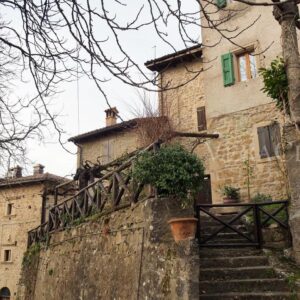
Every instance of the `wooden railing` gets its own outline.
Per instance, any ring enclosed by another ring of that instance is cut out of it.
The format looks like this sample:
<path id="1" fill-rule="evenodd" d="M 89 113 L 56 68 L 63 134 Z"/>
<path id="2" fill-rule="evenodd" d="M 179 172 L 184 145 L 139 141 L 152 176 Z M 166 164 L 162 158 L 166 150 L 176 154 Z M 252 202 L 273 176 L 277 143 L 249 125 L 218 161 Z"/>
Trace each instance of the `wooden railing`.
<path id="1" fill-rule="evenodd" d="M 244 246 L 255 246 L 259 248 L 263 246 L 263 229 L 272 223 L 286 230 L 289 230 L 288 219 L 288 201 L 284 200 L 282 201 L 277 201 L 258 203 L 217 204 L 205 204 L 196 206 L 196 216 L 198 220 L 197 238 L 201 247 L 226 247 L 235 246 L 239 247 Z M 224 219 L 224 215 L 217 214 L 216 210 L 224 207 L 229 208 L 234 208 L 238 212 L 228 219 Z M 235 234 L 237 238 L 237 241 L 224 238 L 228 234 Z"/>
<path id="2" fill-rule="evenodd" d="M 47 241 L 52 233 L 56 231 L 62 230 L 71 225 L 77 220 L 81 218 L 85 218 L 90 215 L 102 212 L 105 210 L 112 211 L 117 209 L 121 204 L 130 205 L 139 201 L 143 197 L 149 196 L 149 193 L 142 193 L 144 188 L 143 184 L 136 184 L 133 180 L 131 174 L 131 170 L 134 160 L 138 157 L 135 155 L 113 170 L 109 172 L 99 179 L 95 181 L 79 191 L 73 196 L 49 209 L 48 221 L 33 229 L 28 232 L 28 247 L 37 242 Z M 138 153 L 148 151 L 156 151 L 160 145 L 160 141 L 157 141 Z"/>

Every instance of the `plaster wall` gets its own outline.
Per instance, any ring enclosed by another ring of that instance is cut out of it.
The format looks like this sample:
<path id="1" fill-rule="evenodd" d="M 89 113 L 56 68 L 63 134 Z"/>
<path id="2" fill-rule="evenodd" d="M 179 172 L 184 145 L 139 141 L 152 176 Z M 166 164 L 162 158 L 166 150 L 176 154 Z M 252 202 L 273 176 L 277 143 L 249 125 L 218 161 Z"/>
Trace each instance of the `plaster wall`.
<path id="1" fill-rule="evenodd" d="M 225 54 L 229 52 L 237 54 L 244 50 L 239 47 L 254 48 L 257 68 L 269 66 L 272 60 L 278 56 L 282 56 L 281 45 L 281 29 L 279 24 L 274 18 L 272 14 L 272 7 L 254 7 L 233 1 L 227 5 L 225 9 L 234 11 L 235 16 L 230 18 L 223 26 L 230 30 L 237 28 L 239 29 L 231 34 L 234 35 L 240 30 L 245 29 L 245 31 L 232 40 L 232 43 L 221 37 L 217 31 L 207 28 L 202 28 L 203 58 L 203 65 L 206 70 L 204 74 L 204 93 L 207 100 L 207 116 L 210 118 L 254 107 L 258 105 L 269 103 L 271 99 L 261 92 L 262 84 L 262 80 L 258 77 L 247 81 L 239 82 L 238 78 L 237 59 L 234 57 L 235 79 L 235 85 L 224 87 L 221 60 L 221 55 Z M 225 11 L 220 11 L 210 16 L 215 19 L 224 18 L 228 13 Z M 207 9 L 216 11 L 216 6 L 208 5 Z M 203 18 L 203 26 L 208 25 Z M 222 32 L 229 36 L 228 32 Z"/>

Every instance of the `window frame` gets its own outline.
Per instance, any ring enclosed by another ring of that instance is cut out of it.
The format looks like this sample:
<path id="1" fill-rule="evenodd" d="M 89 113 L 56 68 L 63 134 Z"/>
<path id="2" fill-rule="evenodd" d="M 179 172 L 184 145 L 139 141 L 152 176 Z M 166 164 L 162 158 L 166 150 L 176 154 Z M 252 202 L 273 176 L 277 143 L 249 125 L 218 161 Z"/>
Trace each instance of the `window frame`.
<path id="1" fill-rule="evenodd" d="M 12 262 L 12 250 L 10 249 L 4 249 L 3 254 L 3 262 L 6 263 Z"/>
<path id="2" fill-rule="evenodd" d="M 204 106 L 201 106 L 197 107 L 197 128 L 199 132 L 206 131 L 207 129 L 207 124 L 206 111 L 206 107 Z M 203 113 L 204 119 L 203 117 L 203 121 L 201 125 L 204 127 L 201 130 L 200 121 L 199 123 L 200 117 L 199 113 Z"/>
<path id="3" fill-rule="evenodd" d="M 250 80 L 254 79 L 258 77 L 258 71 L 257 73 L 258 67 L 257 60 L 255 55 L 251 55 L 251 54 L 255 53 L 254 48 L 250 48 L 246 50 L 241 52 L 235 53 L 237 69 L 237 75 L 238 82 L 246 82 Z M 242 57 L 245 57 L 246 69 L 246 75 L 247 79 L 246 80 L 242 80 L 240 64 L 240 61 Z M 256 72 L 256 76 L 254 77 L 252 77 L 251 65 L 251 61 L 250 56 L 253 56 L 255 64 Z"/>
<path id="4" fill-rule="evenodd" d="M 279 143 L 281 143 L 281 135 L 280 124 L 277 122 L 273 123 L 271 123 L 263 125 L 261 125 L 256 128 L 258 145 L 258 156 L 261 160 L 270 159 L 280 156 L 282 155 L 281 150 L 282 149 L 278 148 Z M 267 142 L 263 145 L 261 145 L 261 138 L 265 138 L 258 132 L 263 130 L 267 130 L 267 138 L 268 138 Z M 275 140 L 273 138 L 275 132 L 278 136 L 277 137 L 278 144 L 274 144 Z M 265 156 L 261 150 L 265 148 L 267 150 Z M 268 150 L 268 144 L 270 149 Z"/>
<path id="5" fill-rule="evenodd" d="M 7 203 L 6 210 L 6 216 L 12 216 L 13 214 L 13 203 Z"/>

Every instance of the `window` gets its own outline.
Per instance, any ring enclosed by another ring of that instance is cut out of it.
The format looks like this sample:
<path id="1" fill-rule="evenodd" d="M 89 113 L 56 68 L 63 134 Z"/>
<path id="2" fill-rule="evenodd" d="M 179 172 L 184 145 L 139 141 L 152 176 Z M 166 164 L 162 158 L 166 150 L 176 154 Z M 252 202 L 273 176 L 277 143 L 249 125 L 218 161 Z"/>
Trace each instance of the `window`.
<path id="1" fill-rule="evenodd" d="M 221 57 L 222 67 L 224 86 L 229 86 L 235 84 L 235 73 L 238 72 L 237 79 L 239 81 L 246 81 L 257 77 L 257 71 L 256 58 L 254 55 L 254 50 L 249 51 L 237 54 L 229 53 L 223 54 Z"/>
<path id="2" fill-rule="evenodd" d="M 237 56 L 238 69 L 239 75 L 239 81 L 244 81 L 258 77 L 257 76 L 257 70 L 256 63 L 256 59 L 254 55 L 253 51 L 251 52 L 245 52 Z"/>
<path id="3" fill-rule="evenodd" d="M 198 131 L 202 131 L 207 129 L 206 119 L 205 108 L 206 107 L 201 107 L 197 108 L 197 115 L 198 127 Z"/>
<path id="4" fill-rule="evenodd" d="M 3 287 L 2 289 L 1 287 L 0 294 L 0 300 L 9 300 L 11 295 L 10 291 L 7 287 Z"/>
<path id="5" fill-rule="evenodd" d="M 11 260 L 11 250 L 4 250 L 4 262 L 10 262 Z"/>
<path id="6" fill-rule="evenodd" d="M 257 129 L 259 144 L 259 150 L 260 158 L 265 158 L 280 155 L 280 128 L 278 123 L 274 123 L 274 124 L 268 126 L 260 127 Z"/>
<path id="7" fill-rule="evenodd" d="M 13 204 L 12 203 L 8 203 L 7 206 L 6 216 L 7 215 L 12 215 Z"/>

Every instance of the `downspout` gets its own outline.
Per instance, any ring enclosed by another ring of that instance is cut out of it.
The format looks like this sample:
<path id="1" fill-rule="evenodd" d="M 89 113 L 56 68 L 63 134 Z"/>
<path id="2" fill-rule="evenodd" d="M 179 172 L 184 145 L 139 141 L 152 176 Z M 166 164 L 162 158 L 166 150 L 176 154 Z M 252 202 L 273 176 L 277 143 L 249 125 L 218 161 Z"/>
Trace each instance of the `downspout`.
<path id="1" fill-rule="evenodd" d="M 163 83 L 163 75 L 162 71 L 159 75 L 160 79 L 160 90 L 161 88 L 160 95 L 160 102 L 159 100 L 160 104 L 159 106 L 160 108 L 160 113 L 159 111 L 160 116 L 164 116 L 164 104 L 163 93 L 162 89 Z"/>

